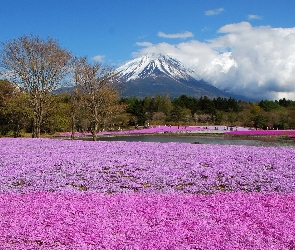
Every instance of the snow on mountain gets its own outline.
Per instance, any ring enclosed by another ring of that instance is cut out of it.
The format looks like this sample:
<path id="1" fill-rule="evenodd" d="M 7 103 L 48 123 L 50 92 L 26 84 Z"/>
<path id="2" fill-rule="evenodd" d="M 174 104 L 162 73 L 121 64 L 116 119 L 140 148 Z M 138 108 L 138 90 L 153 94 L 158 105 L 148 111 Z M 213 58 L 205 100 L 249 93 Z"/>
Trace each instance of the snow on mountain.
<path id="1" fill-rule="evenodd" d="M 120 80 L 124 85 L 122 96 L 126 97 L 135 96 L 139 98 L 144 98 L 147 96 L 163 95 L 168 94 L 172 98 L 178 97 L 184 94 L 188 96 L 193 96 L 199 98 L 203 96 L 206 96 L 210 98 L 223 97 L 236 97 L 233 95 L 225 91 L 221 90 L 202 80 L 198 80 L 193 77 L 194 71 L 185 67 L 183 64 L 176 59 L 168 55 L 158 54 L 147 54 L 128 62 L 116 69 L 116 71 Z M 244 99 L 242 96 L 237 99 Z"/>
<path id="2" fill-rule="evenodd" d="M 116 70 L 119 74 L 120 79 L 121 77 L 125 81 L 134 80 L 139 78 L 142 79 L 149 77 L 153 77 L 155 78 L 160 75 L 165 76 L 171 78 L 175 80 L 182 79 L 188 80 L 192 78 L 193 70 L 187 68 L 180 62 L 176 59 L 168 55 L 167 56 L 160 54 L 147 54 L 144 56 L 140 57 L 128 62 L 120 67 Z"/>

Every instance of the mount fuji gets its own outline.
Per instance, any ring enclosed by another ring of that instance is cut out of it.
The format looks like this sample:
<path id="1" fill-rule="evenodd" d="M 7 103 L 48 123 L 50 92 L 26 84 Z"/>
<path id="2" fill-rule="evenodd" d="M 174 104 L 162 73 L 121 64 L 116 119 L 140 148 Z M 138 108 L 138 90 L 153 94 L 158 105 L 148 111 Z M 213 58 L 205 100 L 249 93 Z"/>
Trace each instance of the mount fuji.
<path id="1" fill-rule="evenodd" d="M 128 81 L 138 79 L 138 78 L 143 79 L 149 77 L 153 77 L 155 78 L 160 76 L 175 79 L 173 80 L 184 79 L 188 80 L 191 78 L 190 74 L 194 72 L 183 65 L 177 60 L 171 57 L 160 54 L 147 54 L 147 55 L 137 58 L 125 64 L 117 69 L 120 75 L 124 80 Z"/>
<path id="2" fill-rule="evenodd" d="M 158 54 L 147 54 L 143 56 L 130 61 L 116 69 L 119 81 L 124 85 L 122 96 L 125 97 L 130 97 L 134 96 L 138 98 L 143 98 L 148 96 L 152 97 L 157 94 L 161 95 L 168 94 L 172 98 L 178 97 L 184 94 L 188 96 L 192 96 L 198 98 L 205 96 L 209 98 L 223 97 L 225 98 L 234 96 L 209 84 L 202 80 L 198 80 L 193 77 L 194 71 L 186 67 L 178 60 L 168 55 Z"/>

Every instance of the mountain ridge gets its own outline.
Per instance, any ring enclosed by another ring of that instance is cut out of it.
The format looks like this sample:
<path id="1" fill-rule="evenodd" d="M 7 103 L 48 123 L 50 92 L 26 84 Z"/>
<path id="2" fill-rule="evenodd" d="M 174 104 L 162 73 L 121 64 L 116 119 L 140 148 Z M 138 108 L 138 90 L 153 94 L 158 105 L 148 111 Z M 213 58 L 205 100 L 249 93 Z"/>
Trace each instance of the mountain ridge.
<path id="1" fill-rule="evenodd" d="M 118 74 L 119 81 L 125 85 L 125 89 L 122 94 L 123 97 L 129 97 L 133 96 L 141 98 L 148 96 L 154 96 L 157 94 L 161 95 L 168 94 L 172 98 L 178 97 L 183 94 L 199 98 L 203 96 L 206 96 L 213 99 L 219 97 L 227 98 L 231 97 L 241 99 L 247 99 L 242 96 L 235 95 L 231 93 L 221 90 L 209 84 L 203 80 L 196 80 L 193 75 L 194 71 L 186 67 L 178 60 L 168 55 L 158 54 L 152 53 L 154 54 L 147 54 L 141 57 L 136 58 L 115 69 Z"/>
<path id="2" fill-rule="evenodd" d="M 136 58 L 128 62 L 121 66 L 116 70 L 119 74 L 119 77 L 123 78 L 126 81 L 134 80 L 138 78 L 144 79 L 144 78 L 152 76 L 154 73 L 156 77 L 162 74 L 176 80 L 181 78 L 186 79 L 194 78 L 191 75 L 194 71 L 185 67 L 181 62 L 174 58 L 168 55 L 158 54 L 153 53 L 151 54 L 147 54 L 141 57 Z"/>

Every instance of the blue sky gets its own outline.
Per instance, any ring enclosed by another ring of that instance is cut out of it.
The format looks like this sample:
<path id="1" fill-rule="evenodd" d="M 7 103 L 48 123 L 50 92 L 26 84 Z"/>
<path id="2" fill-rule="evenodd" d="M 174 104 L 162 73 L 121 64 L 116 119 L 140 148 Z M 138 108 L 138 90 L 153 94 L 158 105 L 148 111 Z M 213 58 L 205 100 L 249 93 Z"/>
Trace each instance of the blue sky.
<path id="1" fill-rule="evenodd" d="M 46 38 L 47 36 L 57 39 L 62 47 L 67 49 L 77 56 L 87 56 L 111 66 L 116 67 L 125 62 L 146 53 L 157 52 L 172 55 L 196 72 L 196 77 L 202 78 L 218 87 L 237 92 L 245 91 L 249 95 L 259 94 L 261 98 L 266 97 L 271 99 L 284 97 L 295 99 L 295 33 L 294 0 L 177 0 L 166 1 L 162 0 L 67 0 L 0 0 L 1 17 L 0 32 L 0 43 L 28 34 L 37 35 Z"/>

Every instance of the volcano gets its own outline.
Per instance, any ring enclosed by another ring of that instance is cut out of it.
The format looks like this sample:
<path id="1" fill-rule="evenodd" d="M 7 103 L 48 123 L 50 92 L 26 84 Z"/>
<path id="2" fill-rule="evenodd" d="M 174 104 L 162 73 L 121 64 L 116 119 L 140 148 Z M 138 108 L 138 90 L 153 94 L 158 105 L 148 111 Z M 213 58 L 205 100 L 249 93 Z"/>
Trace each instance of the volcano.
<path id="1" fill-rule="evenodd" d="M 122 96 L 125 97 L 132 97 L 143 98 L 148 96 L 152 97 L 156 95 L 163 95 L 167 94 L 172 98 L 178 97 L 184 94 L 188 96 L 192 96 L 198 98 L 205 96 L 211 99 L 219 97 L 227 98 L 231 96 L 230 94 L 217 88 L 202 80 L 198 80 L 193 77 L 194 71 L 186 67 L 178 60 L 168 55 L 158 54 L 147 54 L 128 62 L 116 69 L 119 80 L 124 86 Z"/>

